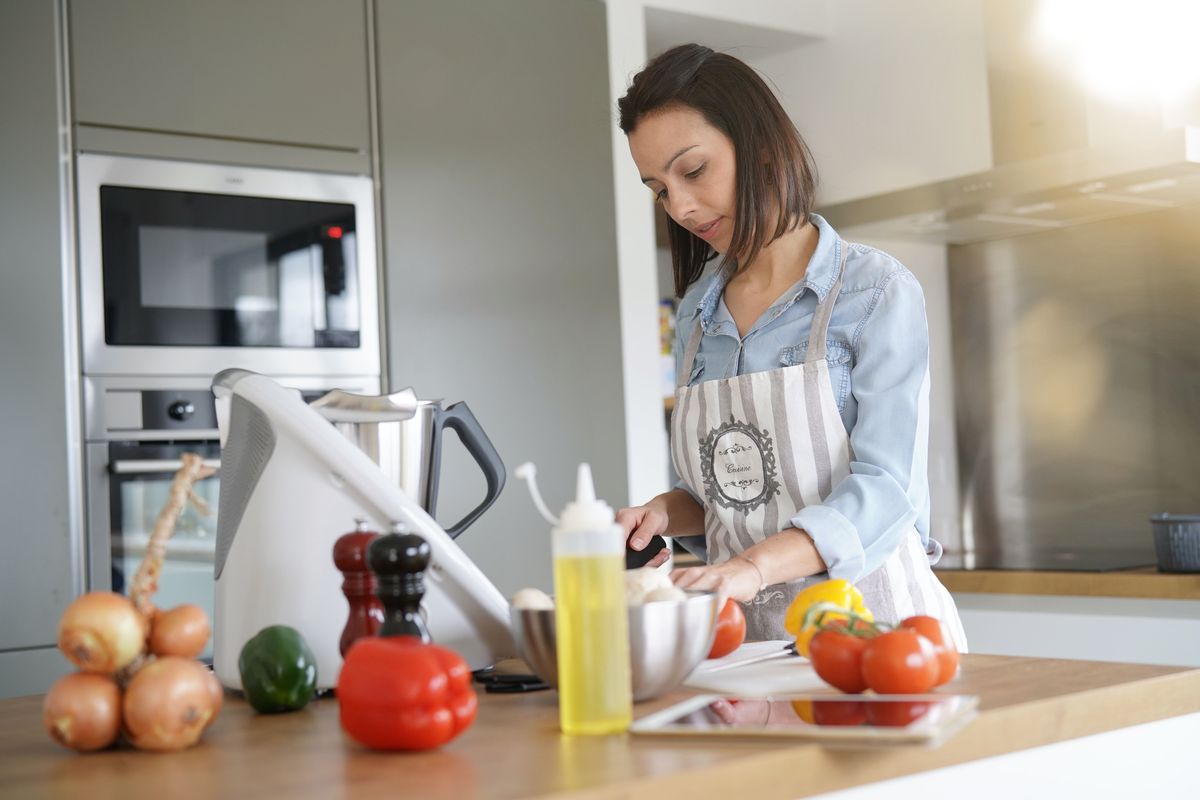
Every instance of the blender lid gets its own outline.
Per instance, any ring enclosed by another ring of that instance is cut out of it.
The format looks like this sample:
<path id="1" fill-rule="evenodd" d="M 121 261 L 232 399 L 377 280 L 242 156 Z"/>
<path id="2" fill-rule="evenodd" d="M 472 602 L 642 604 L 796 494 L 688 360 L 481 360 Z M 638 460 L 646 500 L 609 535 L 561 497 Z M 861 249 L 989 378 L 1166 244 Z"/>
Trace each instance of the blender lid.
<path id="1" fill-rule="evenodd" d="M 388 395 L 361 395 L 334 389 L 312 402 L 310 406 L 321 414 L 328 421 L 336 423 L 368 423 L 406 420 L 414 416 L 420 403 L 413 389 L 410 387 Z"/>

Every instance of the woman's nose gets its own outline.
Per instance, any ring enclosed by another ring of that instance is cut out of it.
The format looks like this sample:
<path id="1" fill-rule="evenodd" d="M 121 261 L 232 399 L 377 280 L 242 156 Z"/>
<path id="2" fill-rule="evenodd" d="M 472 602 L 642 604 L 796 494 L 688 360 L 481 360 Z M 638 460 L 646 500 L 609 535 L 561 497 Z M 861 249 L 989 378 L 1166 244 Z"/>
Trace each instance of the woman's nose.
<path id="1" fill-rule="evenodd" d="M 685 220 L 695 212 L 697 204 L 692 194 L 683 189 L 675 189 L 668 194 L 666 210 L 670 216 L 683 226 Z"/>

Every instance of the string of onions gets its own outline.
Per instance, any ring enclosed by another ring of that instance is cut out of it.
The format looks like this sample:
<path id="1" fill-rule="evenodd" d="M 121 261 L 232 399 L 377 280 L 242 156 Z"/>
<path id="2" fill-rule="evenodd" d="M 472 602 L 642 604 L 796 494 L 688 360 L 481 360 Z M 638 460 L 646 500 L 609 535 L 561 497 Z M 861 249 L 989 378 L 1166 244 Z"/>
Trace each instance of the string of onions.
<path id="1" fill-rule="evenodd" d="M 185 452 L 132 583 L 129 598 L 110 592 L 90 592 L 70 603 L 59 623 L 58 647 L 82 671 L 56 681 L 47 694 L 43 709 L 43 724 L 54 739 L 65 746 L 85 752 L 111 746 L 123 730 L 128 740 L 137 748 L 162 751 L 183 749 L 194 744 L 221 709 L 223 690 L 214 675 L 194 658 L 202 652 L 212 632 L 205 611 L 189 603 L 166 611 L 156 608 L 150 600 L 158 588 L 167 542 L 189 500 L 201 514 L 209 514 L 207 505 L 194 494 L 194 484 L 216 473 L 198 455 Z"/>

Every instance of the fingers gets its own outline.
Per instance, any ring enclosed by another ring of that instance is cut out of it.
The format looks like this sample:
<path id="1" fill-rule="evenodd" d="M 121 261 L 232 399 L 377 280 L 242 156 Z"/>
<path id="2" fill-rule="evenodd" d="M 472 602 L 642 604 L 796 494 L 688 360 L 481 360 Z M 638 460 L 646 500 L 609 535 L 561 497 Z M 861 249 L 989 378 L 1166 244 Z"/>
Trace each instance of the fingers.
<path id="1" fill-rule="evenodd" d="M 640 508 L 622 508 L 616 512 L 615 520 L 622 528 L 627 539 L 636 527 L 642 515 L 639 512 Z M 640 549 L 640 547 L 635 547 L 635 549 Z"/>
<path id="2" fill-rule="evenodd" d="M 670 556 L 669 550 L 667 548 L 663 548 L 659 553 L 645 565 L 649 567 L 657 567 L 667 562 Z"/>
<path id="3" fill-rule="evenodd" d="M 713 566 L 683 568 L 674 570 L 669 574 L 673 582 L 677 587 L 695 591 L 714 591 L 718 594 L 723 605 L 725 600 L 731 598 L 740 602 L 750 602 L 757 594 L 757 577 L 748 579 L 737 563 L 724 562 Z"/>
<path id="4" fill-rule="evenodd" d="M 727 724 L 733 724 L 737 718 L 736 712 L 733 706 L 723 697 L 714 701 L 710 704 L 709 708 L 722 723 Z"/>
<path id="5" fill-rule="evenodd" d="M 667 520 L 663 512 L 649 508 L 645 506 L 622 509 L 617 512 L 616 519 L 622 526 L 630 547 L 635 550 L 643 550 L 654 535 L 662 534 L 666 530 Z"/>

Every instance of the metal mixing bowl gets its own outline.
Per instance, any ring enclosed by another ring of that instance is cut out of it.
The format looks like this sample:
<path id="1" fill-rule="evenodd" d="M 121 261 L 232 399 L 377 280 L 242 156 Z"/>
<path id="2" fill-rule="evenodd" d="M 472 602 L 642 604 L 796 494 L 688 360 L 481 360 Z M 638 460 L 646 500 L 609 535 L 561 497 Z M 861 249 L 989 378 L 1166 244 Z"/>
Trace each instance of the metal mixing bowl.
<path id="1" fill-rule="evenodd" d="M 629 607 L 628 612 L 633 700 L 637 702 L 651 699 L 677 687 L 707 655 L 714 640 L 718 615 L 717 594 L 710 592 L 688 592 L 688 599 L 681 601 L 659 601 Z M 557 685 L 555 610 L 523 609 L 511 607 L 512 630 L 518 653 L 540 679 L 553 686 Z"/>

